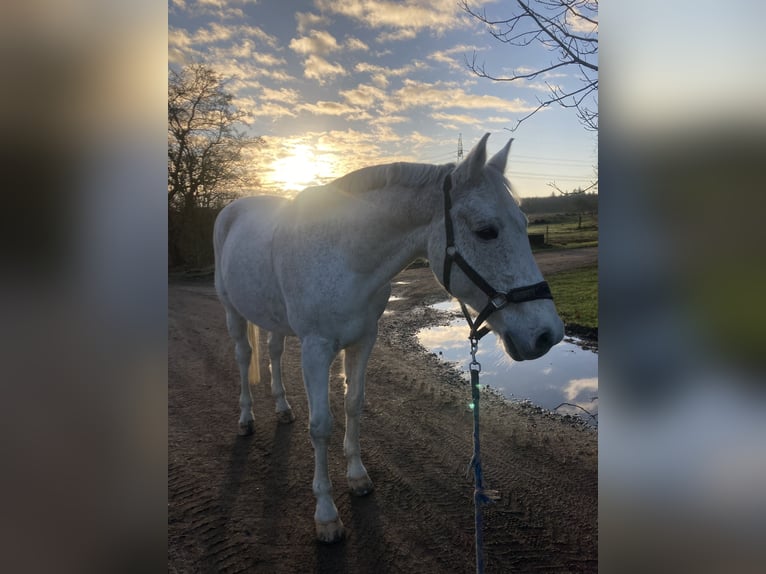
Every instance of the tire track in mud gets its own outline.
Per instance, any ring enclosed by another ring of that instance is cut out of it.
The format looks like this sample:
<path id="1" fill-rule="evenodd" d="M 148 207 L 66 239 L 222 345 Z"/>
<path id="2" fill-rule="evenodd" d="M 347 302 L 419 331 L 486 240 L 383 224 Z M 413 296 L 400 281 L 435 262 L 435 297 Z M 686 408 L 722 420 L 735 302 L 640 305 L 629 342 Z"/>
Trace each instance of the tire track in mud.
<path id="1" fill-rule="evenodd" d="M 226 332 L 224 314 L 209 282 L 170 286 L 169 308 L 168 553 L 170 572 L 418 572 L 429 573 L 468 572 L 474 569 L 472 480 L 465 474 L 471 453 L 471 412 L 465 407 L 470 394 L 467 383 L 461 388 L 447 367 L 411 348 L 407 349 L 382 334 L 368 368 L 367 399 L 361 425 L 362 455 L 377 490 L 361 499 L 347 493 L 343 452 L 343 387 L 337 361 L 333 367 L 330 394 L 335 423 L 329 457 L 336 502 L 347 529 L 347 540 L 329 547 L 314 542 L 312 479 L 314 458 L 307 431 L 308 411 L 301 379 L 298 341 L 288 338 L 284 363 L 285 385 L 297 422 L 286 426 L 276 424 L 270 395 L 264 336 L 261 340 L 262 386 L 254 389 L 255 434 L 249 438 L 236 437 L 239 385 L 231 340 Z M 488 487 L 501 490 L 502 500 L 484 508 L 486 572 L 596 572 L 596 508 L 595 437 L 533 413 L 502 410 L 495 416 L 491 407 L 483 412 L 482 442 Z"/>
<path id="2" fill-rule="evenodd" d="M 484 465 L 487 487 L 499 489 L 503 498 L 497 503 L 484 507 L 484 529 L 487 565 L 486 572 L 501 572 L 513 567 L 514 571 L 522 571 L 531 564 L 543 571 L 551 572 L 588 571 L 595 570 L 595 561 L 582 568 L 558 549 L 569 544 L 562 536 L 572 525 L 559 514 L 555 520 L 545 521 L 541 518 L 551 512 L 551 502 L 562 497 L 561 489 L 552 487 L 558 479 L 542 465 L 534 467 L 540 476 L 518 470 L 529 464 L 528 449 L 520 449 L 513 445 L 493 443 L 493 435 L 503 436 L 490 430 L 484 437 Z M 427 435 L 436 438 L 427 444 L 409 441 L 407 436 L 397 437 L 396 462 L 391 456 L 387 460 L 410 474 L 412 466 L 420 465 L 421 470 L 409 485 L 414 497 L 428 497 L 430 504 L 425 510 L 422 505 L 411 508 L 410 500 L 394 500 L 395 505 L 425 517 L 435 532 L 445 533 L 436 542 L 435 547 L 460 549 L 457 556 L 447 556 L 447 565 L 453 568 L 468 556 L 470 560 L 463 565 L 463 571 L 471 571 L 474 548 L 472 479 L 465 476 L 471 453 L 472 414 L 459 400 L 449 400 L 439 405 L 439 391 L 430 400 L 453 419 L 453 426 L 438 428 L 424 420 L 422 424 Z M 514 490 L 514 484 L 526 484 L 531 481 L 536 484 L 537 494 L 530 495 L 530 489 Z M 397 472 L 392 481 L 401 481 L 401 475 Z M 566 489 L 566 481 L 560 481 L 561 488 Z M 465 384 L 465 397 L 470 394 Z M 580 549 L 573 554 L 580 556 Z"/>

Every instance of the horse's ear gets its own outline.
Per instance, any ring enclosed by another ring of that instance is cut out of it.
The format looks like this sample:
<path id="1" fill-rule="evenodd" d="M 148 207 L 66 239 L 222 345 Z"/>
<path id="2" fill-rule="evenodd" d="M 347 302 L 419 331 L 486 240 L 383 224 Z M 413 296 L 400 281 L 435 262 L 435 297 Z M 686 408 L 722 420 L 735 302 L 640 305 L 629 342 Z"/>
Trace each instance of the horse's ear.
<path id="1" fill-rule="evenodd" d="M 496 154 L 489 160 L 488 165 L 492 166 L 498 170 L 502 174 L 504 174 L 513 138 L 511 138 L 505 146 Z"/>
<path id="2" fill-rule="evenodd" d="M 486 133 L 472 150 L 468 154 L 465 158 L 455 169 L 452 175 L 455 185 L 458 185 L 476 179 L 484 168 L 486 161 L 486 143 L 490 134 Z"/>

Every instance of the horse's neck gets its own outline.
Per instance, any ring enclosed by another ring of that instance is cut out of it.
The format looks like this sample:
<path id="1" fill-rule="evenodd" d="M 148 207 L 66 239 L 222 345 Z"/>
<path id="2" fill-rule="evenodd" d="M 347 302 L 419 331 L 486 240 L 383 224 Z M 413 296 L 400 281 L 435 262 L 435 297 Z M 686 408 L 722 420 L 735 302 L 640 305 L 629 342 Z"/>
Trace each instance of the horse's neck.
<path id="1" fill-rule="evenodd" d="M 429 230 L 435 212 L 440 210 L 441 206 L 436 204 L 440 197 L 435 190 L 427 189 L 407 190 L 399 188 L 392 190 L 378 190 L 370 192 L 359 198 L 362 207 L 353 210 L 354 221 L 346 221 L 350 232 L 345 243 L 353 269 L 358 272 L 372 275 L 381 283 L 389 280 L 416 258 L 426 256 Z"/>

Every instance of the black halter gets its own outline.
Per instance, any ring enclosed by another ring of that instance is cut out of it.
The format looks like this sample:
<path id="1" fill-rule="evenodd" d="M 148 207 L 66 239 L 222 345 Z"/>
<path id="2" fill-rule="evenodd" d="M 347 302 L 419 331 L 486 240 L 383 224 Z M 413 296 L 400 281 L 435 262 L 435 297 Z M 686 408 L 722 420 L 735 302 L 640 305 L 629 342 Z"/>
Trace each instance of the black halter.
<path id="1" fill-rule="evenodd" d="M 477 341 L 491 331 L 487 326 L 479 328 L 494 311 L 501 309 L 509 303 L 520 303 L 540 299 L 553 299 L 549 286 L 546 281 L 527 286 L 518 287 L 504 293 L 495 290 L 461 255 L 454 244 L 454 233 L 451 215 L 451 196 L 452 182 L 451 175 L 447 174 L 443 184 L 445 215 L 446 247 L 443 274 L 443 283 L 447 291 L 451 293 L 450 288 L 450 275 L 453 261 L 465 274 L 468 278 L 488 296 L 488 303 L 476 318 L 472 320 L 465 305 L 461 302 L 461 309 L 471 329 L 470 338 Z"/>

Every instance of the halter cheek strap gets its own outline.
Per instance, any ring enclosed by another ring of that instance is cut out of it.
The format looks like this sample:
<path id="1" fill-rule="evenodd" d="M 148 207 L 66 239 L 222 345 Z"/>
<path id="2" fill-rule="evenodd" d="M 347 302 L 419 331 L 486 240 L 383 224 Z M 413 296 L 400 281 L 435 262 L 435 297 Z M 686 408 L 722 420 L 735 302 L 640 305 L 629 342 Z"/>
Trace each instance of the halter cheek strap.
<path id="1" fill-rule="evenodd" d="M 444 197 L 446 244 L 443 273 L 443 283 L 447 291 L 451 293 L 450 285 L 451 271 L 453 263 L 458 266 L 468 278 L 488 296 L 488 303 L 476 318 L 472 320 L 465 305 L 460 303 L 464 315 L 471 329 L 471 338 L 480 339 L 491 330 L 487 327 L 480 327 L 494 311 L 501 309 L 509 303 L 520 303 L 540 299 L 553 299 L 549 286 L 545 281 L 531 285 L 514 288 L 506 292 L 497 291 L 468 263 L 458 251 L 454 243 L 454 229 L 451 214 L 451 199 L 452 179 L 449 173 L 445 178 L 443 186 Z"/>

